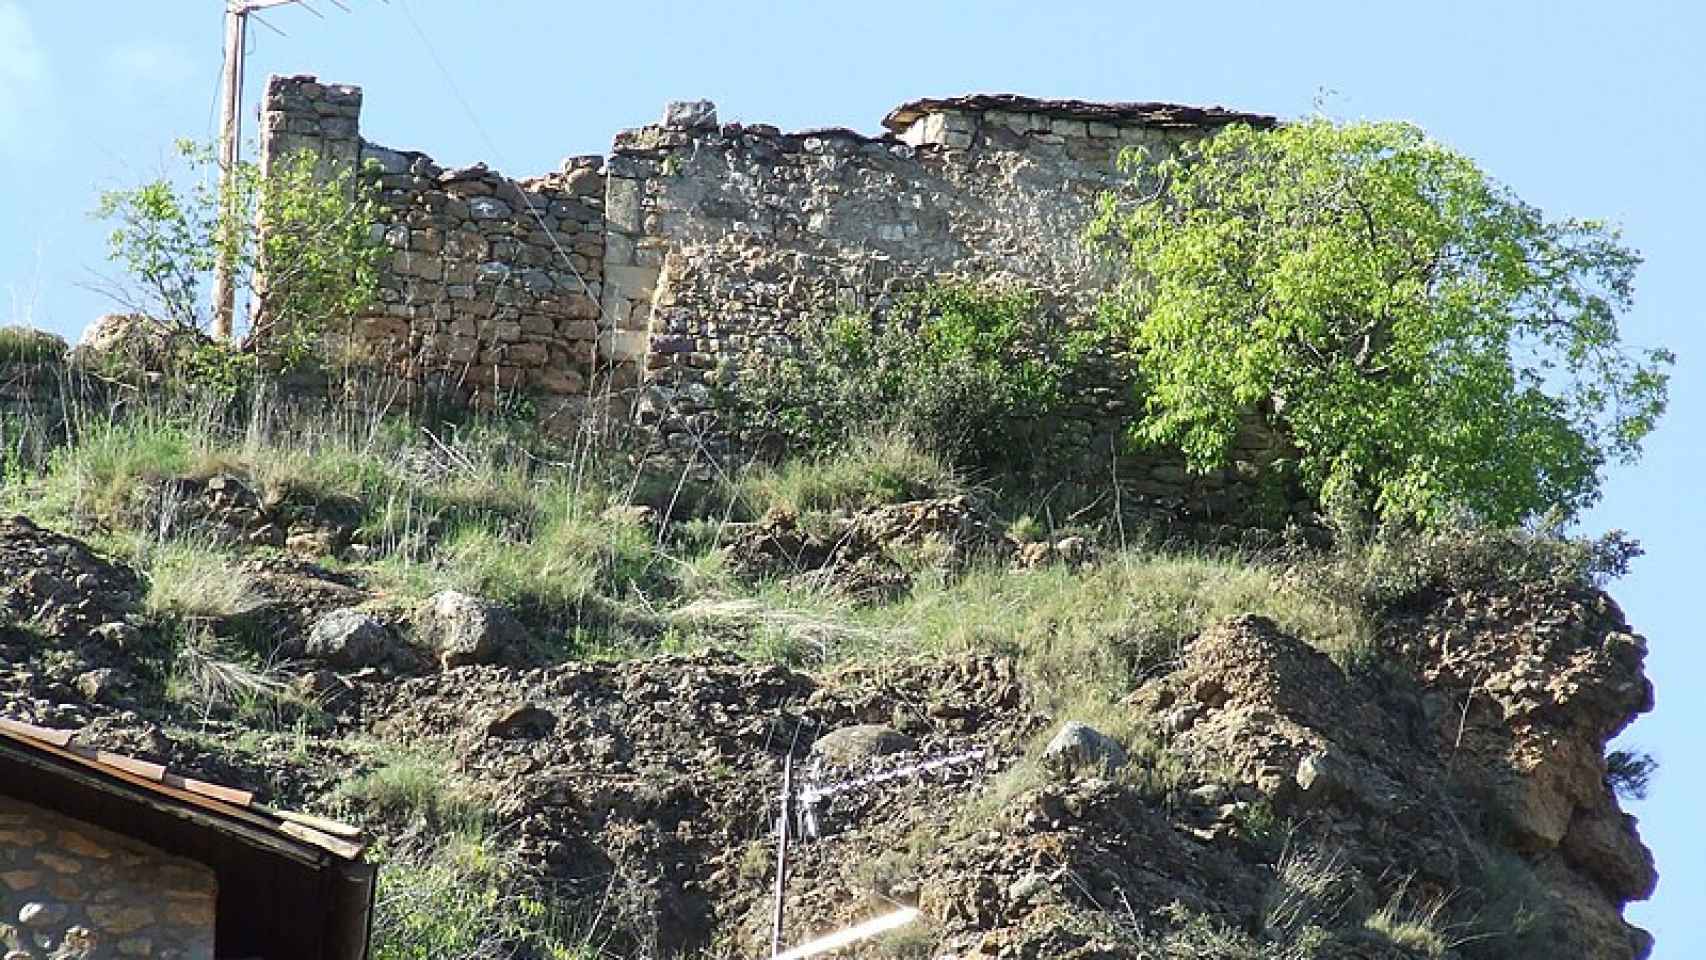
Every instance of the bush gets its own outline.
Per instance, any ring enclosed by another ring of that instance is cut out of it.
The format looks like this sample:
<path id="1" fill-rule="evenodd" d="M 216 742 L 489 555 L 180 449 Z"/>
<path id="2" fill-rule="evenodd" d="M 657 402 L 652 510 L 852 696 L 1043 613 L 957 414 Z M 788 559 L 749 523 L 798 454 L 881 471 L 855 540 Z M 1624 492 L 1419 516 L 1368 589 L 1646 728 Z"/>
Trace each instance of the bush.
<path id="1" fill-rule="evenodd" d="M 46 331 L 20 326 L 0 326 L 0 365 L 19 364 L 35 364 L 56 361 L 63 357 L 67 348 L 65 341 L 56 335 Z"/>
<path id="2" fill-rule="evenodd" d="M 603 954 L 589 937 L 577 934 L 574 926 L 525 875 L 520 864 L 500 851 L 491 837 L 475 833 L 454 835 L 435 845 L 376 850 L 380 869 L 372 932 L 373 960 L 507 960 L 520 957 L 539 957 L 551 960 L 593 960 Z"/>
<path id="3" fill-rule="evenodd" d="M 1336 551 L 1324 560 L 1310 562 L 1303 581 L 1325 596 L 1356 603 L 1377 614 L 1430 594 L 1539 584 L 1568 589 L 1595 588 L 1626 574 L 1632 561 L 1641 555 L 1640 546 L 1617 529 L 1596 538 L 1571 538 L 1550 530 L 1492 527 L 1460 521 L 1427 530 L 1389 524 L 1365 539 L 1341 538 Z"/>
<path id="4" fill-rule="evenodd" d="M 1619 797 L 1628 800 L 1642 800 L 1646 799 L 1653 775 L 1658 771 L 1658 760 L 1644 751 L 1619 748 L 1607 753 L 1605 778 L 1608 787 Z"/>
<path id="5" fill-rule="evenodd" d="M 1069 382 L 1091 354 L 1091 342 L 1054 319 L 1030 293 L 947 284 L 908 299 L 886 316 L 844 315 L 802 324 L 797 351 L 752 350 L 726 378 L 717 400 L 736 439 L 747 446 L 779 454 L 806 455 L 834 451 L 874 429 L 906 433 L 959 469 L 985 475 L 1025 475 L 1054 463 L 1059 444 L 1056 420 L 1066 407 Z"/>

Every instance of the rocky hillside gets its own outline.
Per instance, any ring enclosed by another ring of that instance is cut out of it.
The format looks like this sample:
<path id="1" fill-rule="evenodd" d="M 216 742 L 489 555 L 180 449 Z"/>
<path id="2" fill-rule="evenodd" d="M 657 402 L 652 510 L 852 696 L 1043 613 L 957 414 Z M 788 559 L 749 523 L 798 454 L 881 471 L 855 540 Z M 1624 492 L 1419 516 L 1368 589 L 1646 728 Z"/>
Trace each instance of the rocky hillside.
<path id="1" fill-rule="evenodd" d="M 207 778 L 257 789 L 264 801 L 356 819 L 380 839 L 383 878 L 375 956 L 750 957 L 768 950 L 775 865 L 770 837 L 785 757 L 808 788 L 866 780 L 822 798 L 790 859 L 784 943 L 794 943 L 908 905 L 919 920 L 840 954 L 860 957 L 1459 957 L 1636 958 L 1651 946 L 1620 910 L 1654 890 L 1654 865 L 1607 779 L 1606 741 L 1652 704 L 1642 644 L 1611 599 L 1573 572 L 1484 562 L 1453 569 L 1415 553 L 1387 561 L 1411 579 L 1363 596 L 1330 558 L 1117 549 L 1092 533 L 1034 537 L 962 494 L 819 511 L 777 508 L 749 523 L 630 504 L 605 510 L 570 541 L 524 517 L 502 539 L 520 554 L 485 590 L 447 589 L 429 573 L 490 556 L 448 552 L 446 526 L 402 532 L 364 521 L 359 500 L 282 495 L 256 462 L 152 476 L 149 495 L 112 497 L 86 475 L 71 507 L 50 496 L 59 462 L 0 525 L 0 712 Z M 515 587 L 576 551 L 611 551 L 610 531 L 668 556 L 668 577 L 611 561 L 563 606 Z M 622 597 L 598 585 L 609 569 L 626 570 Z M 1341 618 L 1358 642 L 1328 643 Z M 146 550 L 121 531 L 149 531 Z"/>

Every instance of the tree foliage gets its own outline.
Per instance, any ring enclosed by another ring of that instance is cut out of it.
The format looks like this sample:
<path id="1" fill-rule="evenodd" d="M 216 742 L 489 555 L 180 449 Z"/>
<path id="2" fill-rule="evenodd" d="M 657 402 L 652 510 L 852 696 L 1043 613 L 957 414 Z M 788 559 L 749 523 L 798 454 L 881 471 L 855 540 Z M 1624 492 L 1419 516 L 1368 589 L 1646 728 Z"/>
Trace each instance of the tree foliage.
<path id="1" fill-rule="evenodd" d="M 1604 222 L 1548 219 L 1462 156 L 1406 124 L 1335 124 L 1318 118 L 1264 132 L 1237 125 L 1151 165 L 1127 156 L 1140 200 L 1105 198 L 1090 234 L 1115 248 L 1125 273 L 1103 316 L 1108 327 L 1133 346 L 1145 415 L 1132 430 L 1144 442 L 1175 445 L 1201 470 L 1221 465 L 1244 412 L 1259 408 L 1294 440 L 1303 480 L 1325 498 L 1354 491 L 1383 516 L 1427 521 L 1461 510 L 1490 522 L 1516 522 L 1553 510 L 1572 515 L 1598 498 L 1603 464 L 1633 459 L 1665 406 L 1669 352 L 1630 350 L 1619 337 L 1618 316 L 1629 307 L 1638 258 Z"/>
<path id="2" fill-rule="evenodd" d="M 264 175 L 253 164 L 240 164 L 231 179 L 232 198 L 224 204 L 219 194 L 217 161 L 211 148 L 181 140 L 176 149 L 188 168 L 188 177 L 163 176 L 136 187 L 103 193 L 95 215 L 114 224 L 109 237 L 109 258 L 123 267 L 131 281 L 113 292 L 126 306 L 155 318 L 175 332 L 200 332 L 208 327 L 210 299 L 205 295 L 222 252 L 231 260 L 237 284 L 257 307 L 248 345 L 278 353 L 294 363 L 326 327 L 352 319 L 375 300 L 384 246 L 372 233 L 380 215 L 372 183 L 352 168 L 329 166 L 309 151 L 283 159 Z"/>

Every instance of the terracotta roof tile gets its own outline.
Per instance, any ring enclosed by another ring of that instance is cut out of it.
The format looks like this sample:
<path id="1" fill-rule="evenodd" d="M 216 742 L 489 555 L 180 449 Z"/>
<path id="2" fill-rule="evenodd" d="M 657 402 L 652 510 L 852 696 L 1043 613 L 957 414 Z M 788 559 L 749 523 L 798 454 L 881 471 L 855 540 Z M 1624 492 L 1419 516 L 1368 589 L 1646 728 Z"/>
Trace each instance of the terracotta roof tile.
<path id="1" fill-rule="evenodd" d="M 104 772 L 128 787 L 147 791 L 174 802 L 238 818 L 247 824 L 349 860 L 359 859 L 364 849 L 360 828 L 317 817 L 274 810 L 256 802 L 252 792 L 176 775 L 165 766 L 129 756 L 76 745 L 73 731 L 46 728 L 0 717 L 0 739 L 13 741 L 46 753 L 59 760 Z"/>

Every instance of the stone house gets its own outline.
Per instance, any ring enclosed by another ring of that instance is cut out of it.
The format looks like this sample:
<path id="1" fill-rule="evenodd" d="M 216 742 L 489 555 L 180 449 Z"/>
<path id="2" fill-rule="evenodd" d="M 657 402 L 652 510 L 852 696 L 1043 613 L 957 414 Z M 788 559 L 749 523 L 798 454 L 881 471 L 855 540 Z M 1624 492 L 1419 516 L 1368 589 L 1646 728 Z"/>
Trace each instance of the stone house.
<path id="1" fill-rule="evenodd" d="M 1082 236 L 1102 196 L 1135 190 L 1121 156 L 1159 159 L 1232 124 L 1272 128 L 1276 117 L 1233 110 L 1148 102 L 1104 103 L 995 94 L 913 100 L 889 112 L 875 136 L 839 128 L 787 132 L 763 123 L 722 123 L 710 101 L 671 102 L 658 122 L 618 132 L 608 154 L 569 157 L 555 171 L 516 180 L 482 164 L 446 169 L 424 152 L 381 145 L 362 136 L 362 88 L 300 76 L 274 76 L 262 101 L 260 161 L 264 169 L 307 152 L 332 167 L 359 163 L 373 182 L 380 218 L 374 236 L 390 249 L 380 272 L 377 301 L 337 339 L 384 374 L 392 396 L 533 411 L 545 431 L 572 436 L 609 416 L 632 419 L 652 446 L 678 459 L 738 455 L 721 426 L 714 389 L 754 353 L 797 353 L 802 322 L 843 311 L 879 313 L 935 282 L 969 280 L 1032 290 L 1062 316 L 1088 316 L 1115 273 Z M 1261 526 L 1308 513 L 1313 505 L 1288 485 L 1261 482 L 1292 451 L 1252 410 L 1228 468 L 1209 476 L 1191 476 L 1176 451 L 1124 451 L 1109 461 L 1128 415 L 1129 384 L 1118 377 L 1078 385 L 1056 428 L 1098 484 L 1116 470 L 1126 495 L 1160 512 Z"/>
<path id="2" fill-rule="evenodd" d="M 247 792 L 180 776 L 157 764 L 76 744 L 71 733 L 0 719 L 0 955 L 6 960 L 86 960 L 133 957 L 189 960 L 365 960 L 376 870 L 362 861 L 363 847 L 357 829 L 317 818 L 267 808 Z"/>

